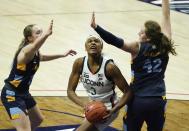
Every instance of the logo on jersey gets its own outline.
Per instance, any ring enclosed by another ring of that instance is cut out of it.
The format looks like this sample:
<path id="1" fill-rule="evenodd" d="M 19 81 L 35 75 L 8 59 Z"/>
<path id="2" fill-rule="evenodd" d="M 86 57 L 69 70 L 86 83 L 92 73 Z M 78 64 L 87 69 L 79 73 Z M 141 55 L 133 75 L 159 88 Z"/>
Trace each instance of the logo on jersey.
<path id="1" fill-rule="evenodd" d="M 85 72 L 84 73 L 82 80 L 83 83 L 88 84 L 92 86 L 104 86 L 104 82 L 98 81 L 94 81 L 89 78 L 89 74 Z M 98 78 L 102 79 L 103 75 L 104 74 L 98 74 Z M 99 75 L 100 75 L 100 76 L 99 77 Z"/>
<path id="2" fill-rule="evenodd" d="M 103 80 L 103 74 L 98 74 L 98 78 L 99 82 L 101 80 Z"/>

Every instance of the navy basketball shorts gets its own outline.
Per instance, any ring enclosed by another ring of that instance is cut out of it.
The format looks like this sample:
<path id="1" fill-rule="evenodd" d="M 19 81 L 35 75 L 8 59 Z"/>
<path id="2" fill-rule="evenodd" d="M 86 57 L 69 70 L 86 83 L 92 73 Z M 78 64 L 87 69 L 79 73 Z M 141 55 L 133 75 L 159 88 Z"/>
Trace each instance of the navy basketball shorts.
<path id="1" fill-rule="evenodd" d="M 123 127 L 124 131 L 141 131 L 141 128 L 144 122 L 145 121 L 147 125 L 147 130 L 150 131 L 162 131 L 164 127 L 165 123 L 165 114 L 167 102 L 166 98 L 161 96 L 144 97 L 134 96 L 132 100 L 126 107 L 125 114 L 123 118 Z"/>
<path id="2" fill-rule="evenodd" d="M 28 111 L 27 110 L 35 106 L 36 104 L 35 100 L 34 99 L 29 92 L 25 93 L 15 92 L 17 91 L 12 90 L 10 86 L 7 84 L 6 83 L 2 90 L 1 95 L 1 100 L 3 104 L 6 109 L 6 111 L 7 111 L 10 118 L 11 119 L 15 119 L 19 118 L 19 116 L 22 110 L 26 115 L 28 115 Z"/>

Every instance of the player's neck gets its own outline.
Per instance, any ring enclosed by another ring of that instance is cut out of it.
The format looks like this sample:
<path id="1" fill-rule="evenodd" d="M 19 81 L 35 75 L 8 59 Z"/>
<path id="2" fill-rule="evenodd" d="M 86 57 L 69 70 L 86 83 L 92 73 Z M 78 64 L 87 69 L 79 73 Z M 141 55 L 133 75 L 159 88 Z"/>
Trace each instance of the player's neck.
<path id="1" fill-rule="evenodd" d="M 88 59 L 89 65 L 100 65 L 100 64 L 102 60 L 102 56 L 100 55 L 98 56 L 88 56 Z"/>

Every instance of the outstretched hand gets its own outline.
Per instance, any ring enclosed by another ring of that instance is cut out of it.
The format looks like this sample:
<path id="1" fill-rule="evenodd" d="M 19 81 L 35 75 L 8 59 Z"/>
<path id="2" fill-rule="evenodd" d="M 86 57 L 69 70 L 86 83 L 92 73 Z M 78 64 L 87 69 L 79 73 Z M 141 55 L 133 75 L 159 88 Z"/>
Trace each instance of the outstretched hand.
<path id="1" fill-rule="evenodd" d="M 63 56 L 65 57 L 69 55 L 73 56 L 77 54 L 77 52 L 71 49 L 72 50 L 70 50 L 66 52 L 65 52 Z"/>
<path id="2" fill-rule="evenodd" d="M 51 21 L 48 31 L 47 29 L 47 34 L 48 36 L 52 34 L 53 24 L 53 20 L 51 20 Z"/>
<path id="3" fill-rule="evenodd" d="M 91 21 L 91 27 L 95 29 L 97 28 L 97 24 L 95 22 L 95 13 L 93 11 Z"/>

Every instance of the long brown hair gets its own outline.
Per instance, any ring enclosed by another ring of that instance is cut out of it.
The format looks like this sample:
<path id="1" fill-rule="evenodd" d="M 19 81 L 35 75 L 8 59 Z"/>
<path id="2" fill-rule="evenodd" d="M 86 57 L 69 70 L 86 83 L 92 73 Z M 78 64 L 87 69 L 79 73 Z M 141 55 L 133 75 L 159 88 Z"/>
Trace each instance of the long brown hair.
<path id="1" fill-rule="evenodd" d="M 173 55 L 177 55 L 173 41 L 168 39 L 168 37 L 161 32 L 161 28 L 159 24 L 157 22 L 150 20 L 148 21 L 146 21 L 144 25 L 145 27 L 145 32 L 147 37 L 150 38 L 150 42 L 148 43 L 151 43 L 153 47 L 159 51 L 160 51 L 160 54 L 167 55 L 170 53 Z"/>
<path id="2" fill-rule="evenodd" d="M 32 29 L 34 25 L 35 24 L 30 24 L 32 25 L 27 25 L 24 29 L 23 33 L 24 37 L 18 47 L 17 52 L 16 50 L 15 57 L 21 47 L 25 44 L 29 43 L 28 37 L 31 36 L 32 36 Z"/>

